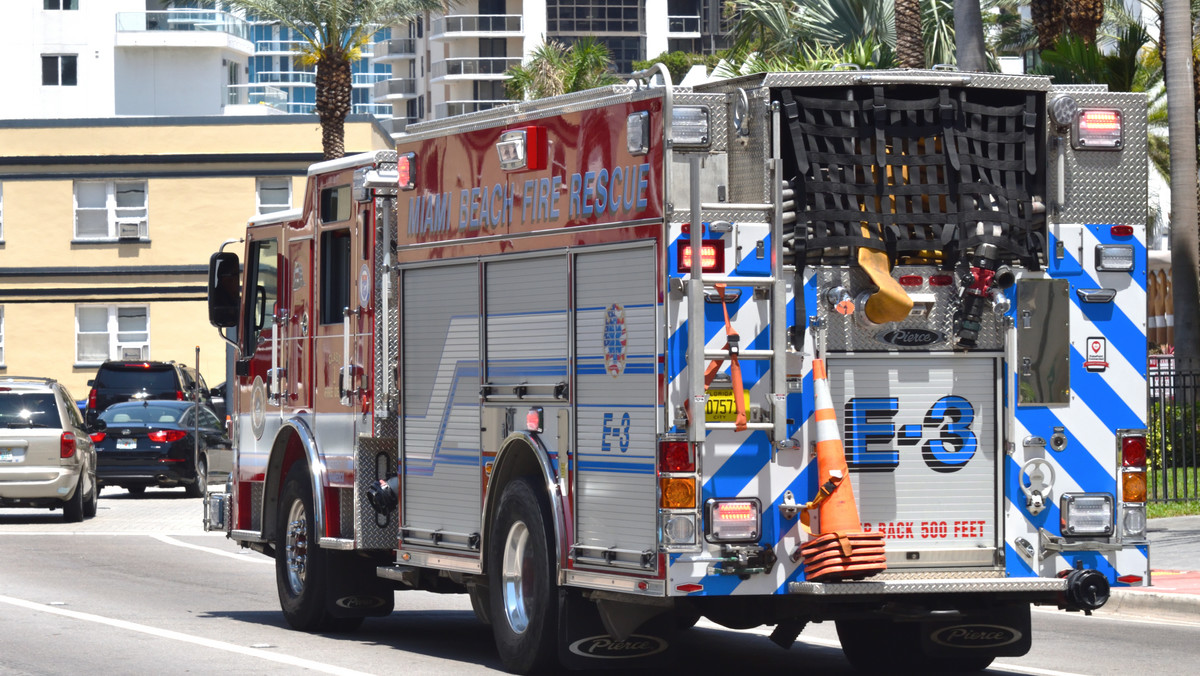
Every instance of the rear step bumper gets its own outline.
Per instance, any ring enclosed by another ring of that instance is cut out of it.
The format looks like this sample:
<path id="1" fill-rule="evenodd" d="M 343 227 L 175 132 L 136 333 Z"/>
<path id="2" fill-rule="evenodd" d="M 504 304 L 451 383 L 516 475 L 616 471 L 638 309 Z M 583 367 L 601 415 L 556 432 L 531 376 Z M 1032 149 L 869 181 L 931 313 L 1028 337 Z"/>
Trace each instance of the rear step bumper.
<path id="1" fill-rule="evenodd" d="M 1068 589 L 1068 580 L 1061 578 L 1041 578 L 1013 579 L 980 578 L 871 580 L 827 583 L 809 582 L 793 582 L 788 585 L 789 593 L 798 595 L 843 597 L 912 594 L 952 593 L 1061 593 Z"/>

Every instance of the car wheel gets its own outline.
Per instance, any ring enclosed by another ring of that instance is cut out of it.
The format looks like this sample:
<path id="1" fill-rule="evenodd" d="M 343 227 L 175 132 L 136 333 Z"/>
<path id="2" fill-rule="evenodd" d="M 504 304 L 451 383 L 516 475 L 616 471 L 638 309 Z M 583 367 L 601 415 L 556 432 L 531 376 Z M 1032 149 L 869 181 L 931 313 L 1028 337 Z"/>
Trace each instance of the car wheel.
<path id="1" fill-rule="evenodd" d="M 96 516 L 98 508 L 98 500 L 100 488 L 95 479 L 95 470 L 89 473 L 91 489 L 84 502 L 83 509 L 83 516 L 86 518 L 92 518 Z"/>
<path id="2" fill-rule="evenodd" d="M 196 471 L 196 478 L 194 483 L 185 486 L 185 492 L 188 497 L 203 497 L 207 491 L 207 463 L 205 457 L 200 457 L 197 462 Z"/>
<path id="3" fill-rule="evenodd" d="M 134 485 L 126 487 L 126 489 L 131 496 L 138 497 L 142 496 L 146 491 L 146 485 Z"/>
<path id="4" fill-rule="evenodd" d="M 85 475 L 81 473 L 80 477 L 72 497 L 66 500 L 63 507 L 63 521 L 69 523 L 75 523 L 83 521 L 84 517 L 84 509 Z"/>
<path id="5" fill-rule="evenodd" d="M 314 521 L 312 490 L 305 466 L 299 463 L 288 473 L 280 498 L 276 533 L 278 537 L 275 560 L 278 596 L 285 619 L 293 629 L 311 632 L 333 631 L 340 632 L 351 631 L 361 625 L 363 617 L 341 618 L 333 616 L 325 605 L 326 591 L 333 571 L 329 552 L 318 547 Z"/>
<path id="6" fill-rule="evenodd" d="M 488 566 L 491 601 L 490 619 L 496 645 L 502 661 L 511 672 L 523 674 L 547 670 L 555 665 L 558 628 L 558 604 L 551 553 L 554 549 L 548 524 L 549 512 L 545 499 L 532 480 L 525 478 L 508 483 L 501 495 L 489 548 Z"/>

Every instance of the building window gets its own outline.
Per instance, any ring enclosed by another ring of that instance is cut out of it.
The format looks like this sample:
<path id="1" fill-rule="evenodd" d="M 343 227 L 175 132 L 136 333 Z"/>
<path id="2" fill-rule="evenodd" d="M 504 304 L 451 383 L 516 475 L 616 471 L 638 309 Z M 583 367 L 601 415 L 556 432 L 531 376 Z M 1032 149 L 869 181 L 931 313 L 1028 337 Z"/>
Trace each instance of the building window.
<path id="1" fill-rule="evenodd" d="M 42 84 L 48 86 L 77 86 L 77 55 L 42 55 Z"/>
<path id="2" fill-rule="evenodd" d="M 79 240 L 104 239 L 141 239 L 147 237 L 147 181 L 76 181 L 74 185 L 75 199 L 75 238 Z"/>
<path id="3" fill-rule="evenodd" d="M 291 208 L 291 179 L 287 177 L 280 178 L 257 178 L 257 213 L 262 214 L 285 210 Z"/>
<path id="4" fill-rule="evenodd" d="M 76 366 L 98 364 L 108 359 L 149 359 L 149 316 L 148 306 L 78 305 L 76 309 Z"/>
<path id="5" fill-rule="evenodd" d="M 78 10 L 78 0 L 44 0 L 44 10 Z"/>

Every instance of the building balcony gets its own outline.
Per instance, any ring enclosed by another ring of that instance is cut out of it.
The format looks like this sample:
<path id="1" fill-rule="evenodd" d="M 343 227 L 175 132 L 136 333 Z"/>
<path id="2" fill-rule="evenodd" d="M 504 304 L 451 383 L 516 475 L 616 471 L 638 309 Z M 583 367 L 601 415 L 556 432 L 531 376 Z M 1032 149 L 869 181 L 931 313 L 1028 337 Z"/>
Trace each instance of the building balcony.
<path id="1" fill-rule="evenodd" d="M 392 78 L 373 84 L 372 96 L 373 102 L 380 103 L 412 99 L 418 97 L 418 80 L 414 78 Z"/>
<path id="2" fill-rule="evenodd" d="M 701 23 L 699 15 L 668 15 L 668 37 L 673 39 L 692 38 L 697 38 L 701 37 L 700 27 Z"/>
<path id="3" fill-rule="evenodd" d="M 226 86 L 227 95 L 226 100 L 226 114 L 278 114 L 286 112 L 289 101 L 287 93 L 283 90 L 277 87 L 269 85 L 236 84 Z"/>
<path id="4" fill-rule="evenodd" d="M 519 57 L 467 57 L 465 58 L 449 58 L 433 63 L 431 67 L 431 77 L 433 82 L 461 79 L 478 80 L 501 80 L 508 79 L 506 72 L 511 67 L 520 65 L 523 60 Z"/>
<path id="5" fill-rule="evenodd" d="M 352 73 L 352 86 L 357 88 L 360 87 L 372 87 L 378 83 L 392 78 L 392 74 L 377 72 L 368 72 L 364 73 Z"/>
<path id="6" fill-rule="evenodd" d="M 234 51 L 249 57 L 255 53 L 254 44 L 249 40 L 250 28 L 244 18 L 226 12 L 182 9 L 165 11 L 123 12 L 116 13 L 116 47 L 156 47 L 219 48 Z"/>
<path id="7" fill-rule="evenodd" d="M 315 81 L 315 72 L 303 71 L 257 71 L 252 74 L 256 84 L 269 83 L 292 85 L 313 85 Z"/>
<path id="8" fill-rule="evenodd" d="M 375 63 L 385 63 L 412 60 L 417 57 L 417 51 L 416 38 L 395 38 L 377 43 L 374 45 Z"/>
<path id="9" fill-rule="evenodd" d="M 430 32 L 430 40 L 450 40 L 464 38 L 490 38 L 523 37 L 523 15 L 452 15 L 433 20 Z"/>
<path id="10" fill-rule="evenodd" d="M 299 54 L 308 43 L 301 40 L 262 40 L 255 43 L 255 56 L 289 56 Z"/>
<path id="11" fill-rule="evenodd" d="M 439 119 L 456 115 L 481 111 L 516 103 L 510 100 L 458 100 L 435 104 L 434 109 L 435 117 Z"/>

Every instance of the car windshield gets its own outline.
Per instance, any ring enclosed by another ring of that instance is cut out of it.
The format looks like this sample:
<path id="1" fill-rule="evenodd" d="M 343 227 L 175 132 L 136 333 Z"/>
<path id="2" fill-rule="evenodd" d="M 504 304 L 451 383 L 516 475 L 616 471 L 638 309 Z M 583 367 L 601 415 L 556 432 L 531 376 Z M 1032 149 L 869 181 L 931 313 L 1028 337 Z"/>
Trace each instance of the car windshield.
<path id="1" fill-rule="evenodd" d="M 53 393 L 45 392 L 1 392 L 0 397 L 0 427 L 58 427 L 60 423 Z"/>
<path id="2" fill-rule="evenodd" d="M 139 390 L 144 388 L 157 390 L 168 391 L 176 389 L 173 373 L 171 367 L 144 367 L 102 368 L 95 379 L 94 387 L 101 388 L 124 390 Z"/>
<path id="3" fill-rule="evenodd" d="M 150 404 L 143 405 L 112 407 L 101 413 L 98 418 L 110 425 L 135 424 L 176 424 L 182 414 L 182 409 Z"/>

